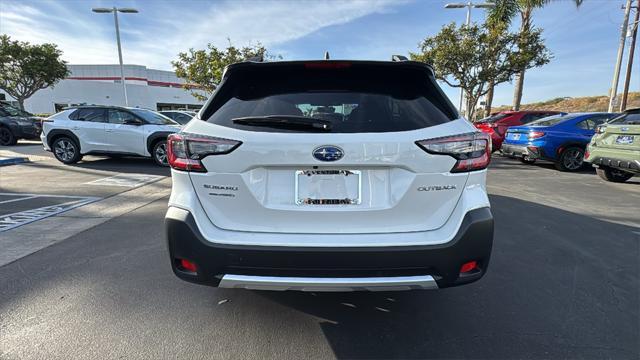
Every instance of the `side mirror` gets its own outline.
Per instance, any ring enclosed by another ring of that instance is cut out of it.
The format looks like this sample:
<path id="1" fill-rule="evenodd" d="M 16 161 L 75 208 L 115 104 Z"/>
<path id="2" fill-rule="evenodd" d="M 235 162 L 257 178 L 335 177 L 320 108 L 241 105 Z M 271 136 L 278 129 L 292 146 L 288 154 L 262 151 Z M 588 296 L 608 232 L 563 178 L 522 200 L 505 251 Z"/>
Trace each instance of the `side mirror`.
<path id="1" fill-rule="evenodd" d="M 128 119 L 124 121 L 124 124 L 129 125 L 134 125 L 138 126 L 143 124 L 143 122 L 142 121 L 138 119 L 132 118 L 133 119 Z"/>

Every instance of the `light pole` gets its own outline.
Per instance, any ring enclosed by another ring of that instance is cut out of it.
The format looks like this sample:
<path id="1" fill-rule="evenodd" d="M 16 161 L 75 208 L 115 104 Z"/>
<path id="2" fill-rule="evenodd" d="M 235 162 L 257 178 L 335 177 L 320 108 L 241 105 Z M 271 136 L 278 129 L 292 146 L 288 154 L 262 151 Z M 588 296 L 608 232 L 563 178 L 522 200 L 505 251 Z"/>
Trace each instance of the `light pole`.
<path id="1" fill-rule="evenodd" d="M 138 13 L 138 9 L 128 8 L 116 8 L 115 6 L 112 8 L 93 8 L 92 11 L 96 13 L 114 13 L 114 18 L 116 33 L 118 52 L 120 69 L 121 81 L 123 88 L 124 98 L 125 102 L 125 106 L 129 106 L 126 87 L 124 73 L 122 54 L 120 36 L 119 29 L 118 16 L 118 12 L 125 13 Z"/>
<path id="2" fill-rule="evenodd" d="M 640 25 L 640 0 L 637 1 L 635 16 L 633 23 L 629 25 L 629 29 L 631 40 L 627 65 L 625 80 L 623 88 L 622 98 L 620 104 L 620 112 L 626 110 L 630 82 L 633 66 L 634 57 L 637 34 L 638 34 L 638 28 Z"/>
<path id="3" fill-rule="evenodd" d="M 466 22 L 466 26 L 469 26 L 471 23 L 471 8 L 491 8 L 495 7 L 495 3 L 474 3 L 469 1 L 465 3 L 449 3 L 445 5 L 445 9 L 452 9 L 467 8 Z M 461 88 L 460 95 L 460 100 L 459 109 L 462 114 L 463 103 L 464 101 L 464 89 Z"/>
<path id="4" fill-rule="evenodd" d="M 621 67 L 625 44 L 627 31 L 628 31 L 628 23 L 631 7 L 631 0 L 627 0 L 625 7 L 625 13 L 622 27 L 621 28 L 621 34 L 617 56 L 616 63 L 614 70 L 614 74 L 610 91 L 609 101 L 608 112 L 613 112 L 615 102 L 617 95 L 617 91 L 619 79 L 619 75 Z"/>

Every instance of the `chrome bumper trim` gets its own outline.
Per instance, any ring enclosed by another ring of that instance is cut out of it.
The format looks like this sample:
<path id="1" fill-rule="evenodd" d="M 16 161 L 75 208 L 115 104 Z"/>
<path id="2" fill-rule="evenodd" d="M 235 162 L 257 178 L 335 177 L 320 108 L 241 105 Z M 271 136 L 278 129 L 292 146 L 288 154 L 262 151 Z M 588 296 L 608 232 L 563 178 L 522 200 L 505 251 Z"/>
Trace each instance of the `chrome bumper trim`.
<path id="1" fill-rule="evenodd" d="M 224 275 L 218 286 L 222 288 L 239 288 L 257 290 L 271 290 L 282 291 L 289 290 L 323 292 L 370 291 L 392 291 L 416 289 L 437 289 L 438 285 L 433 277 L 429 275 L 413 276 L 387 277 L 330 278 L 302 277 L 280 277 L 240 275 L 229 274 Z"/>

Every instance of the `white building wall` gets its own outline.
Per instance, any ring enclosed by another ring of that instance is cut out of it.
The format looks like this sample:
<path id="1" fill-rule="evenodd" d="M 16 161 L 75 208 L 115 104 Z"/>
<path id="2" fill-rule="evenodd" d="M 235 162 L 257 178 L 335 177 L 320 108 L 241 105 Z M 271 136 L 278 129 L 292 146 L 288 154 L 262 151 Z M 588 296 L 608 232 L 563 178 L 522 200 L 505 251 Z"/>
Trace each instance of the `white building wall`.
<path id="1" fill-rule="evenodd" d="M 51 88 L 40 90 L 31 97 L 25 101 L 25 110 L 34 113 L 55 113 L 55 104 L 88 104 L 125 106 L 122 84 L 120 82 L 120 70 L 118 65 L 68 65 L 71 72 L 70 78 L 85 78 L 81 79 L 64 79 Z M 191 95 L 189 91 L 176 86 L 185 82 L 170 71 L 152 70 L 140 65 L 125 65 L 125 78 L 134 78 L 126 80 L 127 91 L 129 106 L 145 108 L 156 110 L 158 104 L 172 104 L 190 106 L 201 106 L 204 102 L 198 100 Z M 173 84 L 174 87 L 148 85 L 147 81 Z M 7 95 L 7 100 L 14 100 Z"/>

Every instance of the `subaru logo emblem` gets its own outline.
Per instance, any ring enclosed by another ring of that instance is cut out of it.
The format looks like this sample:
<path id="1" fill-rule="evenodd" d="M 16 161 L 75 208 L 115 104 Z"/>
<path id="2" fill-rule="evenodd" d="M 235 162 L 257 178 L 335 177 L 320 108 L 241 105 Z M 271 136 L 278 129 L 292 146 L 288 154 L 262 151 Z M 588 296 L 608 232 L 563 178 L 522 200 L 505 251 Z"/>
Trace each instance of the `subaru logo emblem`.
<path id="1" fill-rule="evenodd" d="M 343 157 L 344 153 L 342 149 L 338 147 L 326 145 L 327 146 L 321 146 L 314 149 L 313 153 L 313 157 L 318 160 L 326 162 L 339 160 Z"/>

